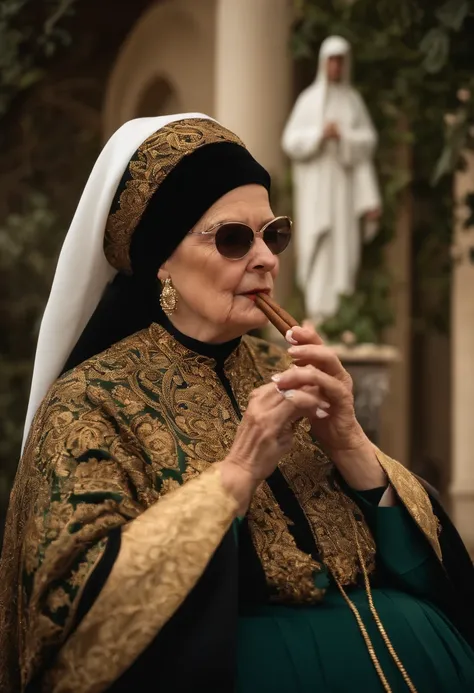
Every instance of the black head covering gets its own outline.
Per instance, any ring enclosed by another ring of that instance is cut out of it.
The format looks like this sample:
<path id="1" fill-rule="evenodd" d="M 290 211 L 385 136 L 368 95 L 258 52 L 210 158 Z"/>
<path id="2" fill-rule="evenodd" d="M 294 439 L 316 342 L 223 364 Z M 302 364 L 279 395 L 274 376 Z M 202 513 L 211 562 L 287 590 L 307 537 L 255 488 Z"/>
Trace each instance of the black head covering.
<path id="1" fill-rule="evenodd" d="M 253 158 L 245 147 L 233 141 L 224 140 L 199 147 L 181 159 L 168 173 L 150 199 L 131 237 L 129 252 L 132 274 L 119 272 L 112 283 L 108 285 L 101 300 L 66 363 L 63 373 L 128 336 L 148 326 L 153 322 L 161 323 L 163 315 L 159 302 L 159 283 L 157 279 L 158 269 L 171 255 L 187 234 L 214 202 L 231 190 L 246 184 L 259 184 L 270 190 L 270 177 L 266 170 Z M 131 178 L 131 163 L 138 158 L 138 149 L 122 178 L 111 207 L 111 215 L 120 207 L 121 196 Z"/>

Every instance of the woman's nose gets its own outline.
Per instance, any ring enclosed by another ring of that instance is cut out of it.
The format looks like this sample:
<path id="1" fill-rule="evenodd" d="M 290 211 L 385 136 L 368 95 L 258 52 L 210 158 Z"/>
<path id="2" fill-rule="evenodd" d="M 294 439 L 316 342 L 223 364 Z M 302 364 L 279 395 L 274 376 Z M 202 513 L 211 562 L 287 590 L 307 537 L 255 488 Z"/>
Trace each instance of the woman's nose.
<path id="1" fill-rule="evenodd" d="M 264 241 L 262 237 L 257 234 L 255 238 L 254 246 L 252 248 L 249 260 L 249 269 L 270 272 L 275 269 L 278 263 L 277 256 L 272 253 Z"/>

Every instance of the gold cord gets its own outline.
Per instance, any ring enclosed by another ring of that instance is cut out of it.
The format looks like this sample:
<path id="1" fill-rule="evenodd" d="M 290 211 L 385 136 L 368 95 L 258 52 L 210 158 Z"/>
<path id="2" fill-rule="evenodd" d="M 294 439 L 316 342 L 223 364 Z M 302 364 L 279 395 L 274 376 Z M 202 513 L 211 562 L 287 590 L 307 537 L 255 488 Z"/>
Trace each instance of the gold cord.
<path id="1" fill-rule="evenodd" d="M 366 567 L 362 555 L 357 532 L 354 526 L 355 521 L 352 513 L 349 513 L 351 523 L 354 530 L 357 552 L 363 575 L 366 593 L 371 613 L 383 640 L 398 669 L 411 693 L 418 693 L 403 664 L 397 654 L 386 632 L 375 606 Z M 350 600 L 343 587 L 337 579 L 336 583 L 341 593 L 354 615 L 368 650 L 370 657 L 380 679 L 386 693 L 391 693 L 392 691 L 375 652 L 375 649 L 358 610 L 354 603 Z"/>
<path id="2" fill-rule="evenodd" d="M 357 608 L 347 595 L 342 585 L 336 579 L 336 583 L 342 595 L 355 617 L 360 630 L 365 642 L 370 657 L 380 679 L 386 693 L 391 693 L 392 690 L 385 676 L 382 668 L 375 652 L 372 642 Z"/>

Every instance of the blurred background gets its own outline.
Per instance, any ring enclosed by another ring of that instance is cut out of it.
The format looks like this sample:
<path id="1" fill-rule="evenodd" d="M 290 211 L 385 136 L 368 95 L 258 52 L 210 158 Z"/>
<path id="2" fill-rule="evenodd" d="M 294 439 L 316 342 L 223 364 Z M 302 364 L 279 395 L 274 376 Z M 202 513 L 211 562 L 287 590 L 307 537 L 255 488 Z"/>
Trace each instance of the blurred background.
<path id="1" fill-rule="evenodd" d="M 281 133 L 297 95 L 314 79 L 321 41 L 336 33 L 348 39 L 354 50 L 354 83 L 365 99 L 379 134 L 376 164 L 382 190 L 384 211 L 380 233 L 365 249 L 355 293 L 342 298 L 338 313 L 322 326 L 326 337 L 337 347 L 360 386 L 358 403 L 373 438 L 385 451 L 431 482 L 440 492 L 470 549 L 474 550 L 474 8 L 472 0 L 268 0 L 0 0 L 0 532 L 18 459 L 38 329 L 60 247 L 89 173 L 102 146 L 114 130 L 131 118 L 189 111 L 207 112 L 236 132 L 274 176 L 273 204 L 277 213 L 292 213 L 290 167 L 281 150 Z M 278 300 L 299 319 L 305 318 L 291 254 L 286 258 L 278 288 Z"/>

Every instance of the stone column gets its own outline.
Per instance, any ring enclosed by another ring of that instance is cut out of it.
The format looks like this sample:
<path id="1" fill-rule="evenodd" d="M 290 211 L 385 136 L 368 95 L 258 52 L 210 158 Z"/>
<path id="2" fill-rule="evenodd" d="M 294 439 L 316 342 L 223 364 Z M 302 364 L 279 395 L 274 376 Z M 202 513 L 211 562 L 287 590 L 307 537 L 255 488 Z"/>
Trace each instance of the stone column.
<path id="1" fill-rule="evenodd" d="M 280 145 L 281 134 L 289 111 L 291 60 L 288 46 L 291 17 L 291 2 L 285 0 L 217 0 L 216 50 L 215 113 L 217 119 L 241 136 L 253 155 L 274 174 L 281 174 L 284 160 Z"/>
<path id="2" fill-rule="evenodd" d="M 464 202 L 466 194 L 474 190 L 474 154 L 466 151 L 465 156 L 467 165 L 464 171 L 458 172 L 455 177 L 454 188 L 456 206 L 453 256 L 454 262 L 452 293 L 452 317 L 451 328 L 452 350 L 452 461 L 450 494 L 454 521 L 470 551 L 474 554 L 474 229 L 465 230 L 463 225 L 467 212 Z"/>
<path id="3" fill-rule="evenodd" d="M 400 193 L 394 238 L 388 246 L 386 253 L 386 264 L 392 280 L 391 298 L 394 315 L 394 325 L 386 331 L 384 337 L 386 342 L 395 347 L 399 355 L 399 360 L 393 364 L 391 371 L 390 390 L 383 408 L 380 445 L 385 452 L 409 467 L 411 462 L 411 349 L 412 345 L 411 322 L 411 306 L 412 238 L 412 228 L 413 218 L 411 189 L 407 187 Z M 412 168 L 412 154 L 411 145 L 401 139 L 397 149 L 395 164 L 398 168 L 410 172 Z M 398 124 L 402 136 L 409 131 L 409 125 L 403 117 Z"/>
<path id="4" fill-rule="evenodd" d="M 278 202 L 278 189 L 282 182 L 285 162 L 280 143 L 282 131 L 291 106 L 290 99 L 291 58 L 289 48 L 289 39 L 292 5 L 291 0 L 217 0 L 215 78 L 215 102 L 214 115 L 224 125 L 238 134 L 258 161 L 268 169 L 274 179 L 277 198 L 274 205 L 276 213 L 280 212 Z M 278 299 L 284 303 L 289 294 L 291 285 L 292 260 L 291 253 L 287 252 L 283 257 L 277 289 Z"/>

